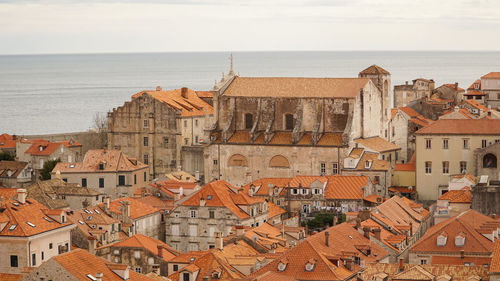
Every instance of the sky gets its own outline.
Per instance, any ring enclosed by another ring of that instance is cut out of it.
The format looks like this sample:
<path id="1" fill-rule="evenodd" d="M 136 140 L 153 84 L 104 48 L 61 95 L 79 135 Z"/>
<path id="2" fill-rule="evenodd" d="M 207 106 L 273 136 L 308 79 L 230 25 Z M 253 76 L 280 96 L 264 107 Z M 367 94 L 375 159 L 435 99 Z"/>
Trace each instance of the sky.
<path id="1" fill-rule="evenodd" d="M 101 0 L 0 0 L 0 54 L 84 53 L 149 52 L 255 51 L 280 50 L 488 50 L 498 51 L 500 44 L 500 1 L 496 0 L 311 0 L 120 0 L 109 1 Z"/>

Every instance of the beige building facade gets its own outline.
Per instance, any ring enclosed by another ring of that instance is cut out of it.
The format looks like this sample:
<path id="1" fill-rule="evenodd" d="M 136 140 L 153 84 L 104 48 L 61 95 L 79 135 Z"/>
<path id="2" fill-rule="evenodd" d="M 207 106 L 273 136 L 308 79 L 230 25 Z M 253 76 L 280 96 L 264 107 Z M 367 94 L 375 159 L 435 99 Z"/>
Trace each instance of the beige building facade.
<path id="1" fill-rule="evenodd" d="M 482 119 L 462 119 L 448 120 L 439 120 L 432 124 L 416 132 L 416 187 L 419 200 L 435 200 L 441 195 L 448 191 L 448 183 L 451 175 L 462 174 L 476 174 L 476 162 L 474 156 L 474 150 L 485 147 L 499 140 L 500 140 L 500 120 Z"/>
<path id="2" fill-rule="evenodd" d="M 430 98 L 431 94 L 435 87 L 435 82 L 431 79 L 418 78 L 413 80 L 411 85 L 406 81 L 404 85 L 394 85 L 394 108 L 403 107 L 407 106 L 413 101 L 419 99 L 426 98 Z"/>

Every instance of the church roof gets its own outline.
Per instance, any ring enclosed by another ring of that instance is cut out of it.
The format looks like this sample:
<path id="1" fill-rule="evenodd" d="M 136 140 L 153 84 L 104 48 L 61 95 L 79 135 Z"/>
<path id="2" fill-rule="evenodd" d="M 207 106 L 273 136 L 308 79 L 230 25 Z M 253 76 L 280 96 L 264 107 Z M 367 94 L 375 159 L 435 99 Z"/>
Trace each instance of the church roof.
<path id="1" fill-rule="evenodd" d="M 358 74 L 389 74 L 391 73 L 381 67 L 376 65 L 371 65 L 371 66 L 365 69 Z"/>

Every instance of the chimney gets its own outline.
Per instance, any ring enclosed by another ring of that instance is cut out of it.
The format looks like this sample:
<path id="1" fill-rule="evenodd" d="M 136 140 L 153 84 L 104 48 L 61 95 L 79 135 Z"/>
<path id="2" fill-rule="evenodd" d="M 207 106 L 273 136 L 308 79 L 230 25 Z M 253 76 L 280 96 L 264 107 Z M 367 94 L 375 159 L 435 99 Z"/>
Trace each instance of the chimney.
<path id="1" fill-rule="evenodd" d="M 405 85 L 408 85 L 408 81 L 405 81 Z"/>
<path id="2" fill-rule="evenodd" d="M 455 84 L 455 89 L 458 90 L 458 82 L 455 82 L 454 86 Z"/>
<path id="3" fill-rule="evenodd" d="M 96 243 L 97 241 L 95 236 L 88 236 L 89 250 L 88 250 L 90 254 L 95 255 L 96 251 Z"/>
<path id="4" fill-rule="evenodd" d="M 459 112 L 459 106 L 455 106 L 454 108 L 454 112 Z"/>
<path id="5" fill-rule="evenodd" d="M 216 232 L 216 248 L 220 250 L 223 250 L 223 237 L 222 232 Z"/>
<path id="6" fill-rule="evenodd" d="M 370 228 L 365 226 L 364 228 L 363 226 L 363 233 L 366 238 L 370 239 L 369 232 L 370 234 Z"/>
<path id="7" fill-rule="evenodd" d="M 379 228 L 374 228 L 373 231 L 374 235 L 377 240 L 381 241 L 381 229 Z"/>
<path id="8" fill-rule="evenodd" d="M 404 261 L 401 257 L 399 260 L 399 264 L 398 273 L 400 273 L 404 271 L 404 265 L 403 261 Z"/>
<path id="9" fill-rule="evenodd" d="M 201 196 L 200 201 L 200 207 L 202 207 L 206 206 L 206 201 L 203 196 L 202 198 Z"/>
<path id="10" fill-rule="evenodd" d="M 21 204 L 25 204 L 26 202 L 27 193 L 26 189 L 22 188 L 18 188 L 20 189 L 17 189 L 17 199 Z"/>
<path id="11" fill-rule="evenodd" d="M 176 201 L 180 200 L 180 196 L 182 196 L 178 193 L 175 193 L 174 196 L 174 201 Z"/>
<path id="12" fill-rule="evenodd" d="M 330 233 L 327 229 L 327 231 L 325 231 L 325 244 L 328 248 L 329 246 L 329 239 Z"/>
<path id="13" fill-rule="evenodd" d="M 162 87 L 161 86 L 157 86 L 156 89 L 156 91 L 162 91 Z"/>
<path id="14" fill-rule="evenodd" d="M 103 273 L 96 273 L 95 277 L 96 279 L 96 281 L 102 281 L 103 275 Z"/>
<path id="15" fill-rule="evenodd" d="M 183 98 L 187 98 L 187 96 L 188 88 L 184 87 L 182 87 L 181 90 L 181 95 Z"/>
<path id="16" fill-rule="evenodd" d="M 125 218 L 131 217 L 130 216 L 130 202 L 128 201 L 123 201 L 123 214 Z"/>
<path id="17" fill-rule="evenodd" d="M 413 223 L 411 220 L 409 224 L 410 228 L 409 231 L 410 237 L 413 237 Z"/>
<path id="18" fill-rule="evenodd" d="M 163 246 L 159 244 L 158 243 L 157 248 L 158 254 L 157 254 L 159 258 L 163 259 L 163 250 L 162 252 Z"/>
<path id="19" fill-rule="evenodd" d="M 104 212 L 107 214 L 109 214 L 110 203 L 110 199 L 111 198 L 107 197 L 104 200 Z"/>
<path id="20" fill-rule="evenodd" d="M 196 181 L 199 181 L 200 179 L 200 172 L 199 171 L 195 171 L 195 177 Z"/>
<path id="21" fill-rule="evenodd" d="M 235 225 L 236 231 L 236 236 L 243 236 L 245 232 L 244 227 L 243 225 L 237 225 L 236 227 Z"/>

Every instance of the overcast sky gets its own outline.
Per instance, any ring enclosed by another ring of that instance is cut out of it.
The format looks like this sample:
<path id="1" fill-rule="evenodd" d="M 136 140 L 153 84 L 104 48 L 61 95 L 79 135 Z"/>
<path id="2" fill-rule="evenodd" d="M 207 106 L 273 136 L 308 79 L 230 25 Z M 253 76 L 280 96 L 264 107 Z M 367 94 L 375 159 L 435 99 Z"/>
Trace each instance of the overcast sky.
<path id="1" fill-rule="evenodd" d="M 494 0 L 306 0 L 125 0 L 106 1 L 88 0 L 28 1 L 0 0 L 0 54 L 49 53 L 143 52 L 192 51 L 308 50 L 500 50 L 500 1 Z"/>

